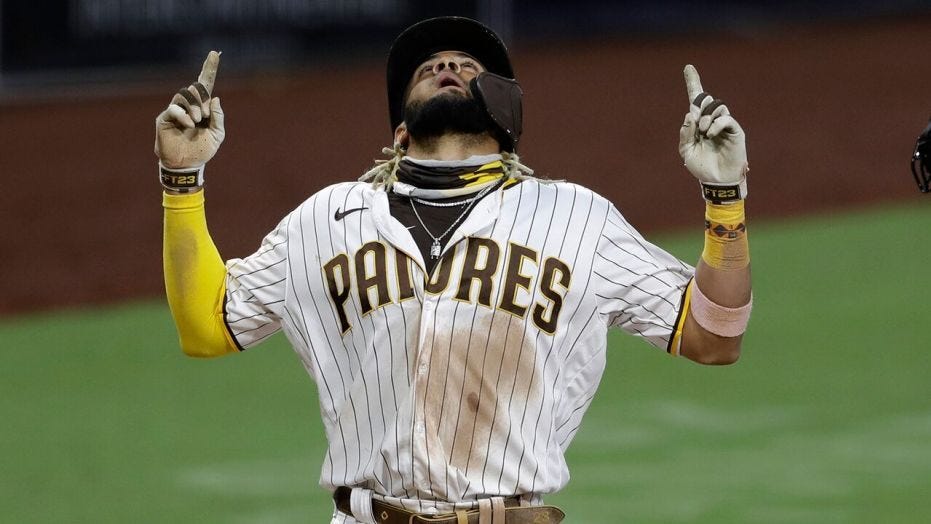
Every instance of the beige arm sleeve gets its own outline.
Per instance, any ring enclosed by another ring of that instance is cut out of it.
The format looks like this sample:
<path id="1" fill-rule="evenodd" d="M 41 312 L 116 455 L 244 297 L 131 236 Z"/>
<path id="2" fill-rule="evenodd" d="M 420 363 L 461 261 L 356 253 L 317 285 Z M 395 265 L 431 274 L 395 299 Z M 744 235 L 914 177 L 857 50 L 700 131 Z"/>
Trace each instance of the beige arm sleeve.
<path id="1" fill-rule="evenodd" d="M 170 309 L 178 331 L 181 348 L 187 355 L 197 357 L 214 357 L 238 351 L 224 322 L 224 305 L 226 271 L 225 266 L 208 232 L 204 207 L 204 191 L 180 195 L 164 193 L 163 197 L 164 217 L 163 258 L 165 285 Z"/>

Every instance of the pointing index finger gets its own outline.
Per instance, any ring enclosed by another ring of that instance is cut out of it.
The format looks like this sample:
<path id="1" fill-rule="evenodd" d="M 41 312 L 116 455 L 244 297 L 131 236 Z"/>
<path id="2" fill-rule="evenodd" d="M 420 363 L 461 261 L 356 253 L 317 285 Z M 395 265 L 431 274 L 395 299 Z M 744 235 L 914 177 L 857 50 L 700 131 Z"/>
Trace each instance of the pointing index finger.
<path id="1" fill-rule="evenodd" d="M 699 75 L 696 69 L 693 65 L 689 64 L 684 67 L 684 77 L 686 85 L 689 103 L 693 103 L 700 94 L 704 92 L 701 84 Z"/>
<path id="2" fill-rule="evenodd" d="M 220 59 L 220 53 L 216 51 L 210 51 L 207 56 L 203 64 L 202 69 L 198 78 L 198 82 L 202 84 L 206 89 L 208 93 L 212 94 Z"/>

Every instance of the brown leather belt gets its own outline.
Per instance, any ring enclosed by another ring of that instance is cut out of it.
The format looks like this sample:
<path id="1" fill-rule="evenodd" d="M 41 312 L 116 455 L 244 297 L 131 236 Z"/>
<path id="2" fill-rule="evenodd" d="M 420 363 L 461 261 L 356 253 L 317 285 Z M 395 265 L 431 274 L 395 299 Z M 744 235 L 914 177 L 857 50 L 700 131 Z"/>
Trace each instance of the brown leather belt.
<path id="1" fill-rule="evenodd" d="M 474 509 L 465 511 L 459 515 L 452 513 L 433 515 L 418 513 L 399 508 L 378 500 L 372 499 L 372 512 L 378 524 L 461 524 L 460 515 L 464 518 L 468 524 L 479 524 L 479 509 Z M 565 516 L 561 510 L 553 506 L 520 507 L 520 501 L 518 497 L 505 498 L 505 524 L 557 524 L 562 521 Z M 351 488 L 345 487 L 338 487 L 333 496 L 337 510 L 344 514 L 352 516 L 351 505 Z"/>

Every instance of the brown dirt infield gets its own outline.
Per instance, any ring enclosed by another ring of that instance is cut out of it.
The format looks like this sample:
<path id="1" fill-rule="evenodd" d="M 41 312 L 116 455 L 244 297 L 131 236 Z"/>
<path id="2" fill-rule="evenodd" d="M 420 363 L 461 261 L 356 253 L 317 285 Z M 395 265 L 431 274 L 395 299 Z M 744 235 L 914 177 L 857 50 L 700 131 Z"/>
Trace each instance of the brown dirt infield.
<path id="1" fill-rule="evenodd" d="M 556 47 L 514 48 L 513 59 L 525 92 L 525 133 L 520 152 L 524 161 L 544 177 L 569 179 L 589 186 L 613 200 L 633 224 L 646 233 L 688 225 L 700 234 L 703 206 L 695 183 L 681 165 L 676 149 L 678 128 L 688 103 L 680 70 L 686 62 L 698 66 L 706 90 L 725 99 L 747 132 L 751 166 L 749 212 L 752 220 L 865 204 L 920 200 L 906 165 L 915 139 L 931 114 L 930 18 L 751 32 L 719 37 L 583 42 Z M 0 315 L 162 295 L 160 194 L 152 151 L 154 116 L 163 108 L 175 87 L 189 81 L 180 77 L 156 92 L 0 104 L 0 173 L 4 183 L 0 213 L 3 234 Z M 382 61 L 351 69 L 224 81 L 222 65 L 217 90 L 226 109 L 228 136 L 216 159 L 208 167 L 208 218 L 215 241 L 225 258 L 248 255 L 281 217 L 316 189 L 360 175 L 389 141 Z"/>

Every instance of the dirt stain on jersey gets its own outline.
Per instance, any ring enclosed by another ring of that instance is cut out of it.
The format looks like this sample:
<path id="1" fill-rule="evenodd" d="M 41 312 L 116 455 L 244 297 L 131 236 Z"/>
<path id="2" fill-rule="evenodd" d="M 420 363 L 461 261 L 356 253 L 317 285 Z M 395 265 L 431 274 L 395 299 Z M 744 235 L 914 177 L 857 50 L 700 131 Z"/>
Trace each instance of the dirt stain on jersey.
<path id="1" fill-rule="evenodd" d="M 535 347 L 537 329 L 522 318 L 498 311 L 494 312 L 479 308 L 475 322 L 468 327 L 456 328 L 443 341 L 438 335 L 432 349 L 431 368 L 424 397 L 424 410 L 431 455 L 449 466 L 449 492 L 457 496 L 457 485 L 464 490 L 476 475 L 497 479 L 503 466 L 505 448 L 520 447 L 520 440 L 524 434 L 519 425 L 523 414 L 531 405 L 537 408 L 542 400 L 543 383 L 535 367 L 542 364 L 542 359 L 538 362 Z"/>
<path id="2" fill-rule="evenodd" d="M 479 397 L 477 393 L 473 392 L 468 394 L 467 399 L 467 405 L 469 410 L 474 413 L 477 412 L 479 404 Z"/>

